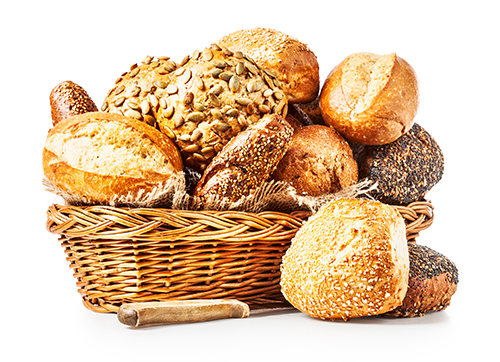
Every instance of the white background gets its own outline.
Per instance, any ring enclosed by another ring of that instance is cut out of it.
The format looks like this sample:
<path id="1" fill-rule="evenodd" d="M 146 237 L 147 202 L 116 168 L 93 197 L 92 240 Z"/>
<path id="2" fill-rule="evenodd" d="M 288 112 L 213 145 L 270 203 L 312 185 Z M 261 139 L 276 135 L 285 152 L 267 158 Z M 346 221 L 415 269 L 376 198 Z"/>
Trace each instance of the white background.
<path id="1" fill-rule="evenodd" d="M 2 280 L 0 291 L 1 319 L 0 360 L 143 361 L 175 360 L 232 361 L 320 361 L 335 360 L 434 361 L 465 359 L 479 361 L 498 360 L 499 296 L 497 259 L 500 252 L 498 226 L 498 171 L 496 152 L 500 118 L 497 108 L 500 102 L 499 39 L 498 13 L 493 1 L 421 1 L 410 4 L 403 1 L 222 1 L 107 1 L 16 1 L 2 8 L 0 26 L 1 58 L 1 162 L 2 177 L 1 234 L 2 244 L 0 264 Z M 41 156 L 46 134 L 51 125 L 49 93 L 58 82 L 71 80 L 84 87 L 99 106 L 119 75 L 147 55 L 167 55 L 177 60 L 197 49 L 202 49 L 229 32 L 258 26 L 278 29 L 308 44 L 318 57 L 322 82 L 333 67 L 350 53 L 367 51 L 381 54 L 395 52 L 413 66 L 419 78 L 421 101 L 416 120 L 437 140 L 444 152 L 446 163 L 444 178 L 429 194 L 435 208 L 435 223 L 421 234 L 418 241 L 444 254 L 456 263 L 460 274 L 458 289 L 446 311 L 412 319 L 363 318 L 346 322 L 328 322 L 317 320 L 297 311 L 252 316 L 247 319 L 133 329 L 118 323 L 115 314 L 100 314 L 88 310 L 83 306 L 65 256 L 56 236 L 46 232 L 46 207 L 58 200 L 43 190 Z"/>

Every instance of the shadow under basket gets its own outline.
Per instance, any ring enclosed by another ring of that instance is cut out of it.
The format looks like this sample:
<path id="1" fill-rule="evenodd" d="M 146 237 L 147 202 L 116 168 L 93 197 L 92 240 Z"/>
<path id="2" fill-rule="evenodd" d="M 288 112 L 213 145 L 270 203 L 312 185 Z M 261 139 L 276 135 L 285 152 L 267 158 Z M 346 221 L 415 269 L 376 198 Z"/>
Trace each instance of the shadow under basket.
<path id="1" fill-rule="evenodd" d="M 253 309 L 291 307 L 280 292 L 280 263 L 294 236 L 305 220 L 310 216 L 309 212 L 299 211 L 288 214 L 277 212 L 250 213 L 233 211 L 190 211 L 149 208 L 122 208 L 103 206 L 82 206 L 51 205 L 47 212 L 47 230 L 59 236 L 85 306 L 96 312 L 117 312 L 122 304 L 140 302 L 197 299 L 237 299 L 248 304 Z M 429 227 L 433 219 L 433 208 L 430 202 L 422 201 L 403 206 L 395 206 L 404 218 L 407 226 L 407 241 L 414 242 L 419 232 Z"/>

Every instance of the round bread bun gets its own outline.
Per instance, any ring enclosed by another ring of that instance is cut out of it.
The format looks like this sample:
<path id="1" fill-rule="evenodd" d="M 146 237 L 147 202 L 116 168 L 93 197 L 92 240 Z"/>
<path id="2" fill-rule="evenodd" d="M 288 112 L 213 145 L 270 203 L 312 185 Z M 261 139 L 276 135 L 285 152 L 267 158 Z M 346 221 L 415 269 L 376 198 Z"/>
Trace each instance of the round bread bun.
<path id="1" fill-rule="evenodd" d="M 254 28 L 236 31 L 221 38 L 217 43 L 234 51 L 239 50 L 251 57 L 257 64 L 275 74 L 290 103 L 309 103 L 318 95 L 320 86 L 319 77 L 319 65 L 315 54 L 309 49 L 307 45 L 292 37 L 274 29 L 264 28 Z"/>
<path id="2" fill-rule="evenodd" d="M 143 206 L 152 206 L 158 200 L 171 177 L 181 174 L 183 166 L 180 154 L 173 142 L 165 135 L 152 127 L 140 121 L 120 115 L 101 112 L 91 112 L 71 117 L 59 123 L 49 131 L 43 151 L 43 169 L 45 177 L 55 190 L 71 203 Z"/>
<path id="3" fill-rule="evenodd" d="M 295 130 L 289 148 L 281 160 L 272 176 L 273 180 L 288 182 L 300 195 L 317 196 L 336 192 L 353 185 L 358 182 L 358 167 L 348 143 L 332 127 L 320 125 L 310 125 Z"/>
<path id="4" fill-rule="evenodd" d="M 426 313 L 443 310 L 450 306 L 451 298 L 457 290 L 458 279 L 458 270 L 455 264 L 445 256 L 428 247 L 412 243 L 408 243 L 408 247 L 410 264 L 409 277 L 409 283 L 407 293 L 401 305 L 386 314 L 386 315 L 398 317 L 411 317 L 422 316 Z"/>
<path id="5" fill-rule="evenodd" d="M 401 304 L 406 294 L 408 284 L 409 262 L 404 220 L 393 207 L 372 200 L 350 199 L 339 199 L 328 203 L 309 219 L 298 231 L 282 260 L 281 273 L 281 290 L 286 299 L 296 308 L 311 316 L 322 319 L 340 319 L 347 320 L 357 317 L 381 314 L 392 310 Z"/>
<path id="6" fill-rule="evenodd" d="M 288 109 L 287 99 L 283 91 L 276 85 L 275 78 L 267 73 L 242 52 L 237 51 L 233 52 L 215 45 L 201 51 L 196 51 L 179 64 L 160 58 L 156 60 L 148 58 L 146 63 L 134 68 L 122 77 L 105 100 L 105 110 L 114 113 L 121 113 L 147 121 L 156 122 L 160 130 L 175 142 L 181 153 L 185 165 L 199 171 L 203 171 L 213 158 L 231 138 L 266 115 L 278 114 L 285 117 Z"/>
<path id="7" fill-rule="evenodd" d="M 413 69 L 406 61 L 395 54 L 379 55 L 368 53 L 356 53 L 349 56 L 333 69 L 326 79 L 321 91 L 319 103 L 324 122 L 332 126 L 343 135 L 346 140 L 367 145 L 378 145 L 391 143 L 410 130 L 419 105 L 419 93 L 416 75 Z"/>
<path id="8" fill-rule="evenodd" d="M 371 192 L 371 196 L 382 202 L 393 205 L 405 205 L 415 201 L 419 201 L 423 199 L 428 191 L 441 180 L 444 170 L 444 159 L 443 154 L 439 146 L 432 136 L 421 126 L 415 123 L 409 132 L 402 136 L 396 141 L 389 144 L 377 146 L 352 146 L 356 149 L 355 156 L 358 163 L 360 180 L 367 178 L 377 183 L 377 189 Z"/>

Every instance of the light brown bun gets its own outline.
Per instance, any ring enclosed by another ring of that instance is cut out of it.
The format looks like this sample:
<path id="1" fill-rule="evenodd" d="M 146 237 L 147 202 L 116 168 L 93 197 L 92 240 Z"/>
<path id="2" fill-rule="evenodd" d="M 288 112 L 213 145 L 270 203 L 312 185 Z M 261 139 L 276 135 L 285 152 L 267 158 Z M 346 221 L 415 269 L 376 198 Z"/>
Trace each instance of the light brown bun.
<path id="1" fill-rule="evenodd" d="M 368 145 L 377 145 L 386 144 L 394 141 L 407 132 L 412 126 L 419 104 L 419 94 L 417 80 L 414 70 L 407 62 L 393 53 L 382 56 L 370 53 L 356 53 L 348 57 L 333 69 L 326 79 L 321 91 L 319 103 L 324 122 L 339 131 L 347 141 Z"/>
<path id="2" fill-rule="evenodd" d="M 104 108 L 111 113 L 122 113 L 148 121 L 149 119 L 158 124 L 160 130 L 173 140 L 180 150 L 185 165 L 202 172 L 213 158 L 231 138 L 267 114 L 277 114 L 286 116 L 288 106 L 286 97 L 281 89 L 277 87 L 273 77 L 267 74 L 249 58 L 240 52 L 232 52 L 214 45 L 200 52 L 196 51 L 179 64 L 173 63 L 169 60 L 148 60 L 147 64 L 142 64 L 121 77 L 115 88 L 111 90 L 105 101 Z M 165 66 L 171 71 L 166 73 Z"/>
<path id="3" fill-rule="evenodd" d="M 455 264 L 445 256 L 425 246 L 409 243 L 408 245 L 410 265 L 408 290 L 401 306 L 385 314 L 397 317 L 412 317 L 421 316 L 427 313 L 446 309 L 450 304 L 451 298 L 456 291 L 458 282 L 458 271 Z"/>
<path id="4" fill-rule="evenodd" d="M 142 122 L 121 115 L 98 112 L 93 112 L 71 117 L 57 124 L 48 134 L 43 152 L 43 170 L 46 178 L 57 190 L 66 195 L 70 201 L 85 204 L 109 204 L 118 205 L 125 201 L 132 205 L 140 205 L 142 201 L 149 201 L 148 194 L 158 191 L 175 174 L 181 171 L 183 167 L 180 155 L 172 141 L 162 133 Z"/>
<path id="5" fill-rule="evenodd" d="M 339 199 L 326 204 L 301 227 L 294 238 L 282 261 L 281 272 L 281 290 L 286 299 L 296 308 L 313 317 L 324 319 L 342 319 L 347 320 L 357 317 L 382 314 L 400 306 L 408 288 L 409 259 L 403 218 L 394 208 L 376 201 L 355 199 Z"/>
<path id="6" fill-rule="evenodd" d="M 310 125 L 296 130 L 293 136 L 288 150 L 278 165 L 272 177 L 275 180 L 287 182 L 296 189 L 297 193 L 302 195 L 317 196 L 337 192 L 358 182 L 358 167 L 348 143 L 332 127 L 320 125 Z"/>
<path id="7" fill-rule="evenodd" d="M 269 178 L 286 151 L 293 133 L 293 129 L 280 115 L 267 115 L 233 138 L 223 149 L 220 153 L 216 155 L 205 171 L 193 194 L 203 198 L 212 197 L 224 197 L 230 200 L 235 201 L 249 193 Z"/>
<path id="8" fill-rule="evenodd" d="M 97 107 L 86 91 L 79 85 L 71 81 L 64 81 L 53 88 L 50 94 L 51 115 L 53 124 L 54 125 L 72 116 L 85 113 L 98 111 Z"/>
<path id="9" fill-rule="evenodd" d="M 248 55 L 258 64 L 262 67 L 271 71 L 276 75 L 282 88 L 287 96 L 290 103 L 307 103 L 313 100 L 319 92 L 320 85 L 319 78 L 319 65 L 315 54 L 309 49 L 307 45 L 292 37 L 274 29 L 262 28 L 255 28 L 241 30 L 231 33 L 221 38 L 217 43 L 234 51 L 239 50 Z"/>

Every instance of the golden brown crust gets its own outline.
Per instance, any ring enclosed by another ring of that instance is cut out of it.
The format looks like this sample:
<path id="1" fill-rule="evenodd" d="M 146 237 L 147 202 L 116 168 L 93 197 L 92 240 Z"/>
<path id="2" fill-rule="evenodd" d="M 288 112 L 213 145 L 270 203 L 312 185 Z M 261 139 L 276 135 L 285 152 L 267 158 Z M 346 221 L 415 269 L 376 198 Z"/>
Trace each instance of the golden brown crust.
<path id="1" fill-rule="evenodd" d="M 142 122 L 121 115 L 98 112 L 92 112 L 71 117 L 59 123 L 49 132 L 43 152 L 43 168 L 46 179 L 60 192 L 67 194 L 70 200 L 85 204 L 105 204 L 120 203 L 120 200 L 127 200 L 132 204 L 141 202 L 141 198 L 159 188 L 176 173 L 181 171 L 183 167 L 180 155 L 174 144 L 163 134 Z"/>
<path id="2" fill-rule="evenodd" d="M 50 94 L 51 115 L 53 124 L 54 125 L 72 116 L 85 113 L 98 111 L 97 107 L 88 94 L 81 86 L 71 81 L 65 81 L 54 87 Z"/>
<path id="3" fill-rule="evenodd" d="M 285 153 L 293 133 L 292 127 L 279 115 L 267 115 L 233 138 L 223 149 L 220 153 L 216 155 L 205 171 L 193 194 L 203 198 L 210 197 L 224 197 L 234 201 L 244 196 L 268 179 Z"/>
<path id="4" fill-rule="evenodd" d="M 348 141 L 368 145 L 377 145 L 386 144 L 394 141 L 410 129 L 417 111 L 419 102 L 418 84 L 414 70 L 406 61 L 394 54 L 382 56 L 369 53 L 357 53 L 348 57 L 333 69 L 325 81 L 320 96 L 320 108 L 325 123 L 337 129 Z"/>
<path id="5" fill-rule="evenodd" d="M 281 85 L 287 96 L 290 103 L 307 103 L 313 100 L 318 94 L 320 85 L 319 78 L 319 65 L 315 54 L 309 49 L 307 45 L 292 37 L 274 29 L 262 28 L 255 28 L 241 30 L 231 33 L 221 38 L 217 43 L 233 50 L 240 50 L 251 57 L 258 64 L 264 68 L 273 72 L 277 77 Z"/>
<path id="6" fill-rule="evenodd" d="M 409 264 L 404 219 L 391 207 L 376 201 L 355 199 L 340 199 L 328 203 L 308 220 L 299 230 L 282 260 L 281 275 L 281 289 L 283 294 L 294 307 L 314 317 L 325 319 L 348 319 L 356 317 L 380 314 L 391 310 L 401 304 L 407 291 Z"/>
<path id="7" fill-rule="evenodd" d="M 289 147 L 272 176 L 275 180 L 287 182 L 296 189 L 297 193 L 304 195 L 317 196 L 337 192 L 358 182 L 358 173 L 357 164 L 353 157 L 351 149 L 346 141 L 332 127 L 320 125 L 310 125 L 296 130 L 293 136 Z"/>

